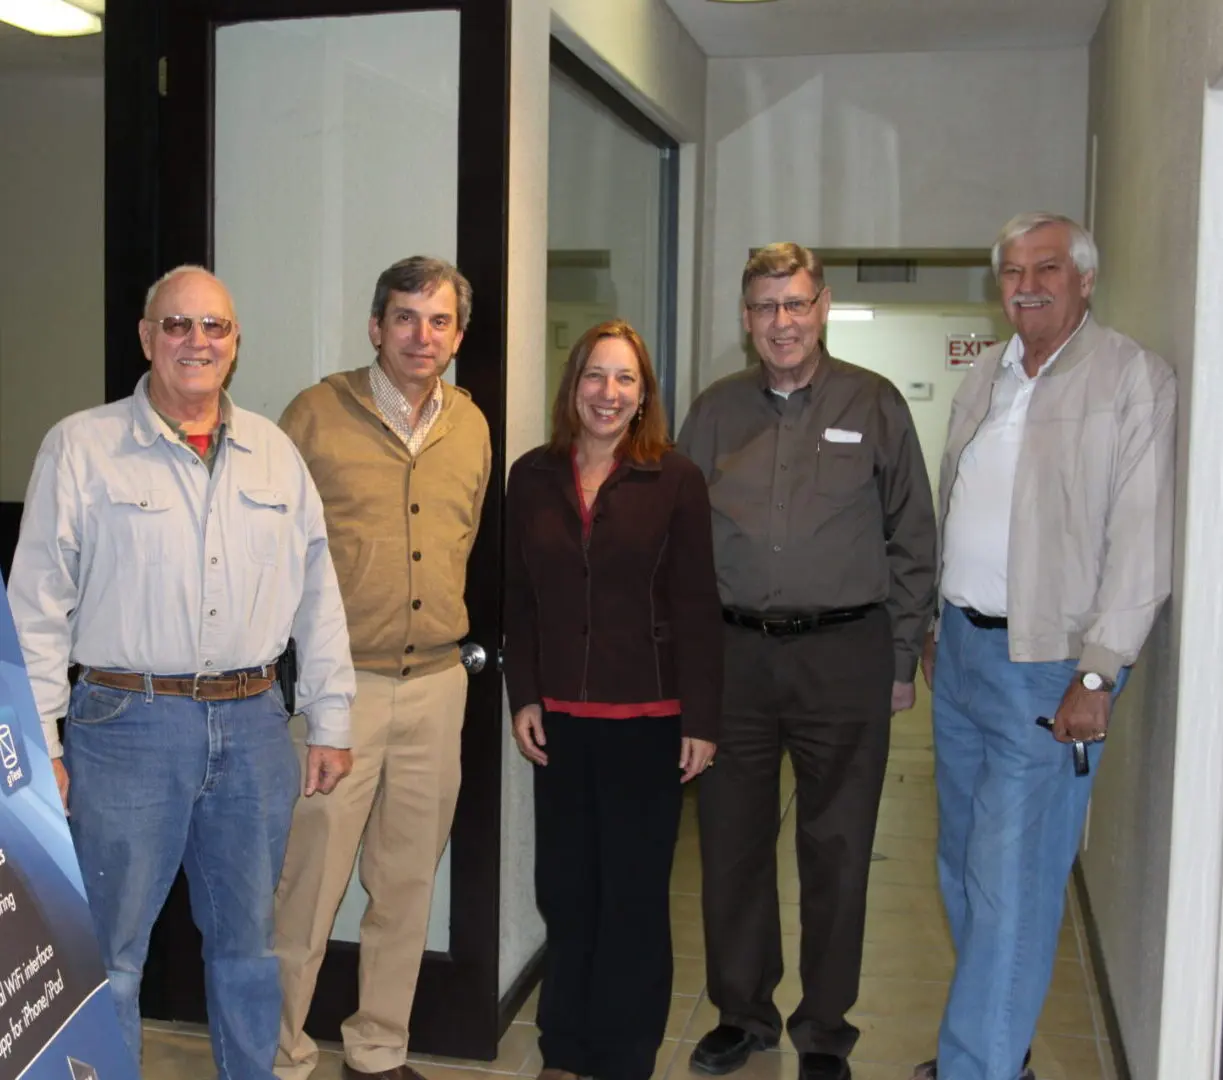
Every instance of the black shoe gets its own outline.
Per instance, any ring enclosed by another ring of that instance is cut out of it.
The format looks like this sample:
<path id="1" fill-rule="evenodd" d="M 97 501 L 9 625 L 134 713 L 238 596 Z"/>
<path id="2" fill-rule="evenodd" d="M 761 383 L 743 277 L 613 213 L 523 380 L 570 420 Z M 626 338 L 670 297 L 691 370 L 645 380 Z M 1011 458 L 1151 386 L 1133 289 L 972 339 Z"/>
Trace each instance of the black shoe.
<path id="1" fill-rule="evenodd" d="M 851 1080 L 851 1069 L 846 1061 L 832 1054 L 808 1052 L 800 1055 L 799 1080 Z"/>
<path id="2" fill-rule="evenodd" d="M 752 1052 L 771 1048 L 777 1044 L 777 1037 L 770 1040 L 737 1026 L 726 1024 L 720 1024 L 701 1038 L 690 1057 L 690 1065 L 694 1070 L 713 1075 L 723 1075 L 741 1068 L 747 1061 Z"/>

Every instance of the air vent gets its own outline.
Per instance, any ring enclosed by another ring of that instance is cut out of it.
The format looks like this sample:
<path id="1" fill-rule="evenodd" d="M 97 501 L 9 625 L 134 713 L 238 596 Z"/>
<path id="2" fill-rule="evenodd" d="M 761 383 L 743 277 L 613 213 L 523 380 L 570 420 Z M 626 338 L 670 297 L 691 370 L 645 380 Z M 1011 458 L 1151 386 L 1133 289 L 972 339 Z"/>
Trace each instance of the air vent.
<path id="1" fill-rule="evenodd" d="M 879 284 L 902 284 L 915 282 L 917 274 L 917 260 L 863 259 L 857 261 L 857 279 L 858 283 Z"/>

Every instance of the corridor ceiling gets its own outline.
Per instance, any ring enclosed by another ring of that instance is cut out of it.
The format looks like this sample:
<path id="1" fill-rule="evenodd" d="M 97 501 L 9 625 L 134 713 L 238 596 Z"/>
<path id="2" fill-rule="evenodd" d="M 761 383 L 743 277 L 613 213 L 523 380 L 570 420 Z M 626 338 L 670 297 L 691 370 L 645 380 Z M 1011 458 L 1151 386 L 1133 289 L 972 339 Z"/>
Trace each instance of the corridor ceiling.
<path id="1" fill-rule="evenodd" d="M 1045 48 L 1088 45 L 1105 8 L 1107 0 L 776 0 L 770 3 L 730 3 L 707 0 L 665 0 L 699 45 L 711 57 L 774 57 L 819 54 L 944 51 L 1013 48 Z"/>

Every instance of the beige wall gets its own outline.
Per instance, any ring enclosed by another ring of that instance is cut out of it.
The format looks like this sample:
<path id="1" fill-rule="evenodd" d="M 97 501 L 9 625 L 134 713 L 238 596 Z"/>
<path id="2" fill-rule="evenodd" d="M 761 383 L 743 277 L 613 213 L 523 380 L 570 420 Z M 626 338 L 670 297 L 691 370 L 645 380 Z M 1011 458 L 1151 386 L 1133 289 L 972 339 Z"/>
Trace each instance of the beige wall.
<path id="1" fill-rule="evenodd" d="M 101 403 L 104 397 L 103 282 L 103 95 L 101 75 L 46 75 L 30 74 L 0 75 L 0 317 L 0 501 L 22 501 L 35 455 L 47 428 L 70 413 Z M 133 325 L 132 347 L 138 347 Z"/>
<path id="2" fill-rule="evenodd" d="M 1092 44 L 1089 129 L 1099 139 L 1095 227 L 1103 258 L 1095 305 L 1097 316 L 1162 354 L 1177 369 L 1180 391 L 1177 569 L 1172 603 L 1161 618 L 1119 706 L 1093 800 L 1088 845 L 1083 862 L 1132 1076 L 1176 1080 L 1218 1074 L 1210 1031 L 1187 1037 L 1182 1008 L 1167 1009 L 1167 991 L 1205 971 L 1212 981 L 1218 958 L 1203 940 L 1195 956 L 1165 955 L 1165 942 L 1178 928 L 1169 926 L 1169 872 L 1172 825 L 1174 754 L 1195 749 L 1175 747 L 1178 667 L 1182 659 L 1180 632 L 1189 415 L 1194 362 L 1195 295 L 1202 118 L 1205 87 L 1223 71 L 1223 6 L 1216 0 L 1112 0 Z M 1173 1055 L 1191 1049 L 1208 1072 L 1173 1065 Z M 1218 822 L 1202 822 L 1206 837 L 1218 838 Z M 1218 1025 L 1217 1002 L 1206 1000 L 1205 1007 Z M 1185 661 L 1191 660 L 1192 643 L 1186 633 Z M 1218 364 L 1217 351 L 1199 362 Z M 1217 667 L 1217 655 L 1203 660 Z"/>
<path id="3" fill-rule="evenodd" d="M 704 242 L 704 284 L 699 388 L 740 367 L 744 360 L 737 314 L 738 281 L 750 247 L 792 239 L 819 248 L 988 248 L 1001 224 L 1020 210 L 1045 209 L 1076 215 L 1083 213 L 1088 61 L 1086 48 L 1067 49 L 790 57 L 771 59 L 715 59 L 709 64 Z"/>

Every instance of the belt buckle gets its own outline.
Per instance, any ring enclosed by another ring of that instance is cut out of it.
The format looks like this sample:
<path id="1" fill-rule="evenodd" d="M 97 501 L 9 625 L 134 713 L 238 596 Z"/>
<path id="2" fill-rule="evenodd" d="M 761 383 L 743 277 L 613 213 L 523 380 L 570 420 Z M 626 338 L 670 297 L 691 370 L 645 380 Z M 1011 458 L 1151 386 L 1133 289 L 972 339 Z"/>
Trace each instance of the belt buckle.
<path id="1" fill-rule="evenodd" d="M 197 672 L 193 678 L 191 698 L 193 702 L 198 702 L 202 700 L 199 696 L 199 686 L 201 677 L 201 673 Z"/>
<path id="2" fill-rule="evenodd" d="M 762 619 L 762 631 L 765 636 L 785 636 L 793 632 L 794 619 Z"/>

